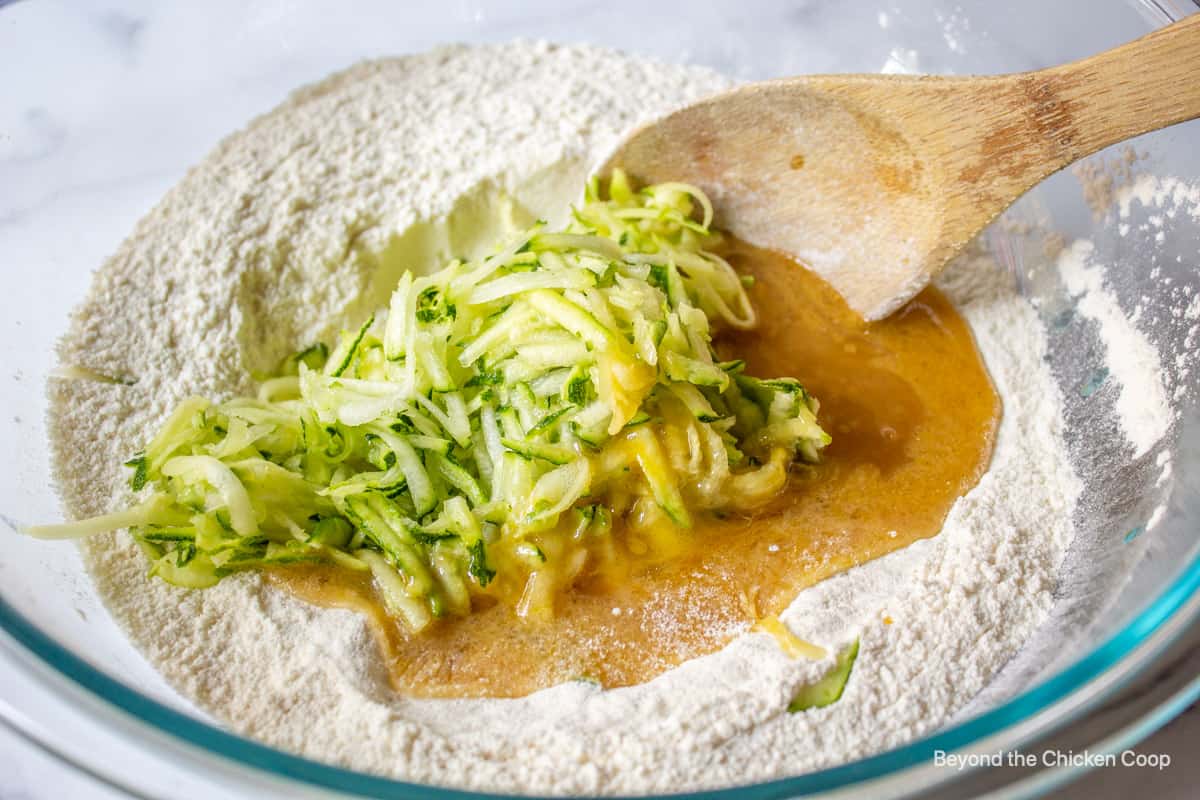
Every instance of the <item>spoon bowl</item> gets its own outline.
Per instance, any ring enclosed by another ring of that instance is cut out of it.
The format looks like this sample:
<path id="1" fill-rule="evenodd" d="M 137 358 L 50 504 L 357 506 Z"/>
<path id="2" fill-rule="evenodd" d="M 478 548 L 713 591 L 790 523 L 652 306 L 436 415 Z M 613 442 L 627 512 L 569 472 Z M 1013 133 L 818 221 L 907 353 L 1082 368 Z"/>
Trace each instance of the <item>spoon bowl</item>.
<path id="1" fill-rule="evenodd" d="M 786 251 L 823 277 L 867 320 L 884 318 L 918 293 L 952 257 L 1014 201 L 1044 178 L 1088 154 L 1137 135 L 1200 116 L 1200 85 L 1193 73 L 1200 60 L 1200 14 L 1113 50 L 1057 68 L 1002 76 L 962 77 L 875 75 L 807 76 L 747 85 L 688 106 L 634 131 L 602 166 L 602 175 L 619 166 L 642 184 L 682 179 L 699 185 L 713 200 L 719 225 L 755 245 Z"/>

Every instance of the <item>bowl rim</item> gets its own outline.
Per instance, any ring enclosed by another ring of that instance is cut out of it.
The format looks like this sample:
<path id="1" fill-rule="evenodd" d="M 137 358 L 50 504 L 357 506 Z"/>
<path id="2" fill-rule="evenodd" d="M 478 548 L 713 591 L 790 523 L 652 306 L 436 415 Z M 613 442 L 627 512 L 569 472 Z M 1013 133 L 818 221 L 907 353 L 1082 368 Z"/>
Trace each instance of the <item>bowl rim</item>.
<path id="1" fill-rule="evenodd" d="M 670 795 L 681 800 L 794 797 L 850 788 L 930 765 L 936 751 L 951 752 L 982 744 L 985 740 L 1010 730 L 1014 739 L 999 746 L 1009 748 L 1037 733 L 1058 729 L 1082 712 L 1093 708 L 1150 664 L 1162 643 L 1153 641 L 1157 632 L 1171 636 L 1200 619 L 1200 548 L 1195 547 L 1188 564 L 1166 589 L 1105 642 L 1072 664 L 993 709 L 900 747 L 824 770 L 742 786 Z M 5 600 L 0 597 L 0 628 L 6 638 L 34 657 L 35 662 L 135 722 L 181 744 L 274 778 L 295 781 L 309 789 L 324 789 L 350 796 L 389 799 L 478 800 L 522 795 L 500 795 L 407 782 L 325 764 L 239 736 L 154 700 L 99 670 L 41 630 Z M 1054 709 L 1066 707 L 1067 712 L 1046 721 L 1036 730 L 1013 730 Z M 1125 671 L 1108 676 L 1111 667 L 1125 665 Z M 46 675 L 30 669 L 41 683 L 49 683 Z"/>

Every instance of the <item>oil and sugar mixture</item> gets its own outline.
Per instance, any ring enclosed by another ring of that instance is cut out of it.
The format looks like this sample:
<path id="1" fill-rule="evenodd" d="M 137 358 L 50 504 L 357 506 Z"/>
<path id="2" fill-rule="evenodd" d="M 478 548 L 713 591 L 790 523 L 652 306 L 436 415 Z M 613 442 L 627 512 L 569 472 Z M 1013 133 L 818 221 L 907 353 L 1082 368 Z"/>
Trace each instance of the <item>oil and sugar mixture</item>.
<path id="1" fill-rule="evenodd" d="M 786 256 L 727 238 L 722 253 L 740 273 L 755 277 L 749 294 L 760 318 L 756 330 L 721 336 L 716 345 L 723 358 L 744 358 L 748 374 L 764 377 L 794 376 L 821 402 L 819 421 L 833 439 L 819 464 L 795 469 L 784 492 L 771 504 L 748 515 L 697 516 L 682 551 L 668 560 L 645 560 L 623 547 L 628 562 L 620 582 L 585 573 L 559 600 L 553 620 L 523 621 L 508 604 L 495 603 L 411 637 L 384 613 L 368 577 L 333 567 L 310 567 L 274 572 L 270 579 L 311 603 L 356 609 L 370 621 L 396 690 L 407 695 L 516 697 L 571 679 L 589 679 L 609 688 L 642 683 L 687 660 L 716 651 L 761 618 L 781 612 L 802 588 L 937 533 L 954 501 L 973 487 L 988 467 L 1001 406 L 967 325 L 942 294 L 930 286 L 890 318 L 867 325 L 827 284 Z"/>

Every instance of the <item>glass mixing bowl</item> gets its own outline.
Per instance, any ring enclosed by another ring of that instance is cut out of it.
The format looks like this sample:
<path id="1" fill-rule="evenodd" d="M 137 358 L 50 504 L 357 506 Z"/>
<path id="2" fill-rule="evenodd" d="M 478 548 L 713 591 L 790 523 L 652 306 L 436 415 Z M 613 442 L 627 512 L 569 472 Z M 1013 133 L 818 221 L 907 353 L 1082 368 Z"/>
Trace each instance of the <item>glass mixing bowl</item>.
<path id="1" fill-rule="evenodd" d="M 5 412 L 0 424 L 0 513 L 9 526 L 58 518 L 45 441 L 43 384 L 54 363 L 53 344 L 96 268 L 163 192 L 224 135 L 280 101 L 289 90 L 362 58 L 418 51 L 449 41 L 495 41 L 521 37 L 601 43 L 670 60 L 704 64 L 746 80 L 810 72 L 875 72 L 884 67 L 959 74 L 1031 70 L 1101 51 L 1197 9 L 1183 0 L 982 3 L 968 7 L 937 1 L 676 3 L 486 3 L 461 0 L 418 10 L 381 2 L 334 10 L 321 5 L 223 0 L 203 4 L 0 2 L 0 72 L 6 75 L 0 109 L 0 262 L 6 279 L 0 307 Z M 1171 314 L 1168 295 L 1199 288 L 1200 222 L 1183 213 L 1141 233 L 1147 214 L 1135 205 L 1121 237 L 1112 218 L 1094 215 L 1076 178 L 1062 173 L 1039 186 L 984 238 L 1044 316 L 1050 335 L 1049 361 L 1065 398 L 1069 447 L 1086 487 L 1053 615 L 985 694 L 950 725 L 904 747 L 829 770 L 733 791 L 738 797 L 777 797 L 838 791 L 839 796 L 903 795 L 936 790 L 958 793 L 1017 780 L 1017 795 L 1043 791 L 1072 775 L 1072 769 L 1006 776 L 936 768 L 934 751 L 996 752 L 1087 729 L 1085 745 L 1101 749 L 1123 748 L 1166 720 L 1200 691 L 1193 671 L 1156 683 L 1181 636 L 1195 637 L 1200 579 L 1196 531 L 1200 502 L 1198 371 L 1170 379 L 1177 417 L 1167 437 L 1141 458 L 1131 460 L 1112 411 L 1116 389 L 1106 375 L 1095 324 L 1076 311 L 1038 237 L 1021 234 L 1031 225 L 1093 240 L 1124 313 L 1142 307 L 1136 321 L 1168 364 L 1186 356 L 1190 319 Z M 142 796 L 302 796 L 453 797 L 461 793 L 420 788 L 297 758 L 233 735 L 176 694 L 127 643 L 100 604 L 73 549 L 0 534 L 0 716 L 6 725 L 95 776 Z M 1135 171 L 1200 179 L 1199 122 L 1136 139 Z M 1135 686 L 1151 685 L 1153 703 L 1130 717 L 1071 727 Z"/>

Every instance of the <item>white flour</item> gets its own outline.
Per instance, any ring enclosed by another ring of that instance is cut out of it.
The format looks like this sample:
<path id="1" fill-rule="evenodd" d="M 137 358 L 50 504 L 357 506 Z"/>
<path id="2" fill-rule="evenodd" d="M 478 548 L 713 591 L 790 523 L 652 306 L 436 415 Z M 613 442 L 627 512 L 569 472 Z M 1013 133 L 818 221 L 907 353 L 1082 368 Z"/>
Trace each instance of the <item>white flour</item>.
<path id="1" fill-rule="evenodd" d="M 1164 373 L 1159 353 L 1136 328 L 1134 323 L 1122 310 L 1113 293 L 1106 291 L 1103 266 L 1093 262 L 1094 245 L 1088 240 L 1077 240 L 1060 253 L 1056 265 L 1068 292 L 1077 299 L 1077 312 L 1098 322 L 1100 336 L 1107 350 L 1106 366 L 1120 387 L 1116 402 L 1118 419 L 1127 439 L 1133 447 L 1133 459 L 1145 455 L 1167 432 L 1174 418 L 1163 379 Z"/>
<path id="2" fill-rule="evenodd" d="M 1006 407 L 991 468 L 973 491 L 955 505 L 940 536 L 821 583 L 801 595 L 782 617 L 802 637 L 833 649 L 861 635 L 859 659 L 842 700 L 827 708 L 792 715 L 784 709 L 798 686 L 824 673 L 831 664 L 789 660 L 766 634 L 746 634 L 718 653 L 690 662 L 644 685 L 606 692 L 586 683 L 570 683 L 518 700 L 411 701 L 391 696 L 363 622 L 349 612 L 314 609 L 245 575 L 196 593 L 147 579 L 142 557 L 124 534 L 92 542 L 85 551 L 100 593 L 134 642 L 176 687 L 238 731 L 320 760 L 403 778 L 497 791 L 557 793 L 678 791 L 799 773 L 879 751 L 934 729 L 985 686 L 1041 622 L 1051 605 L 1056 573 L 1072 534 L 1069 518 L 1079 489 L 1063 448 L 1059 392 L 1042 360 L 1045 344 L 1038 317 L 1014 292 L 1002 270 L 976 255 L 952 267 L 940 282 L 971 324 Z M 481 213 L 503 202 L 518 221 L 563 211 L 593 159 L 631 124 L 728 84 L 706 70 L 662 65 L 587 47 L 556 48 L 525 43 L 492 48 L 440 50 L 428 55 L 360 65 L 298 94 L 227 141 L 165 198 L 102 269 L 61 346 L 62 363 L 137 382 L 128 385 L 82 380 L 52 381 L 52 436 L 64 499 L 73 514 L 99 513 L 121 496 L 121 461 L 137 450 L 170 407 L 187 394 L 226 395 L 249 388 L 248 372 L 337 329 L 382 302 L 401 269 L 487 245 L 491 232 L 477 229 Z"/>

